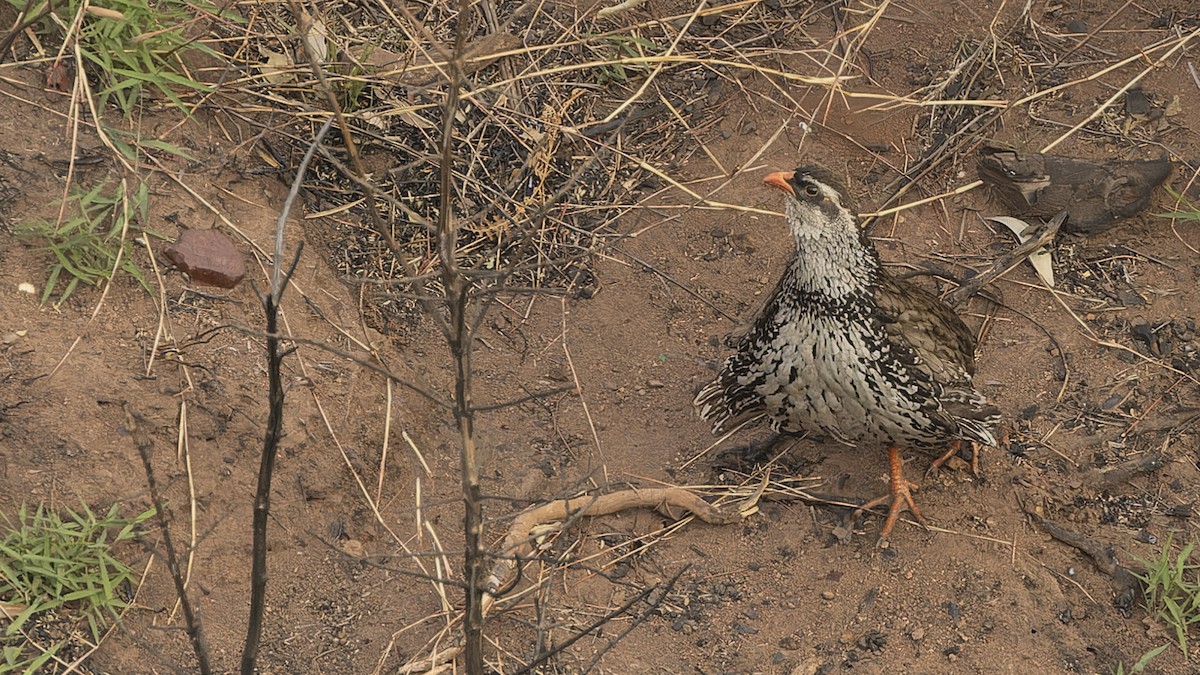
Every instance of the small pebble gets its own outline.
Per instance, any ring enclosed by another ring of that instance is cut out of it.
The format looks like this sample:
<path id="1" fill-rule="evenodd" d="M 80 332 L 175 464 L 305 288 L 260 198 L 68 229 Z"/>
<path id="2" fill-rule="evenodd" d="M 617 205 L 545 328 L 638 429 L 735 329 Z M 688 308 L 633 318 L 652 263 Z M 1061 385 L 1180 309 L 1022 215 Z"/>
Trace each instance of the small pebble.
<path id="1" fill-rule="evenodd" d="M 828 601 L 832 601 L 835 597 L 835 594 L 831 591 L 826 590 L 821 592 L 821 598 Z"/>
<path id="2" fill-rule="evenodd" d="M 920 641 L 925 637 L 925 632 L 923 628 L 915 628 L 911 633 L 911 639 L 916 642 Z"/>

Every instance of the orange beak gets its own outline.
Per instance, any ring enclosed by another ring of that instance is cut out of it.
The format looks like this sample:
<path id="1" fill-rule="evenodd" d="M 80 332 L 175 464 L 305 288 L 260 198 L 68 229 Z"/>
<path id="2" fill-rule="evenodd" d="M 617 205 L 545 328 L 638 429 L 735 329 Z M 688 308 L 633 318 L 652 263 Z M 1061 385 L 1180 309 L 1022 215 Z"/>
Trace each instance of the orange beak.
<path id="1" fill-rule="evenodd" d="M 794 172 L 790 171 L 788 172 L 777 172 L 771 173 L 764 177 L 764 184 L 778 188 L 786 192 L 790 195 L 795 196 L 795 192 L 790 182 L 794 176 Z"/>

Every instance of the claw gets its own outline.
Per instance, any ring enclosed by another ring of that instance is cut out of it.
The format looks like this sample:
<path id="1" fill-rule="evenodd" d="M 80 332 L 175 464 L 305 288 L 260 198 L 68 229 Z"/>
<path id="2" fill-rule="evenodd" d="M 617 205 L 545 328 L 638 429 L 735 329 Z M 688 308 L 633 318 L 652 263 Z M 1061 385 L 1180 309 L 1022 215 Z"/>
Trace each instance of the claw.
<path id="1" fill-rule="evenodd" d="M 890 476 L 888 493 L 865 504 L 855 511 L 856 516 L 862 512 L 891 501 L 887 518 L 880 533 L 880 539 L 887 538 L 902 512 L 906 510 L 910 511 L 918 522 L 924 526 L 929 527 L 911 495 L 911 491 L 918 489 L 918 485 L 906 479 L 903 473 L 903 460 L 897 447 L 893 444 L 889 449 Z"/>
<path id="2" fill-rule="evenodd" d="M 959 453 L 962 442 L 961 440 L 955 440 L 950 445 L 947 451 L 940 457 L 932 463 L 929 469 L 926 473 L 926 477 L 928 477 L 940 469 L 944 463 Z M 979 461 L 980 447 L 973 443 L 972 446 L 971 467 L 970 465 L 972 475 L 976 478 L 980 478 Z"/>

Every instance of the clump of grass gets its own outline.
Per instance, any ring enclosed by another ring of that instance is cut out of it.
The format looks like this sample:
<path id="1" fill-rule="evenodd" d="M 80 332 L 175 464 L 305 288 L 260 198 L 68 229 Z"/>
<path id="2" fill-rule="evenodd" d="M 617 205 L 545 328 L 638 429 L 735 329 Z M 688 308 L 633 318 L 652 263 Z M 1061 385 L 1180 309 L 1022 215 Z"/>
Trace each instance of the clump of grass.
<path id="1" fill-rule="evenodd" d="M 611 83 L 625 84 L 630 78 L 630 71 L 636 72 L 646 70 L 645 66 L 620 63 L 620 59 L 641 57 L 649 53 L 656 53 L 661 50 L 654 41 L 632 34 L 616 34 L 600 36 L 586 36 L 590 38 L 599 38 L 604 45 L 605 58 L 610 62 L 597 68 L 595 72 L 597 84 L 604 85 Z"/>
<path id="2" fill-rule="evenodd" d="M 39 219 L 20 224 L 15 228 L 19 237 L 38 245 L 38 249 L 54 254 L 41 298 L 43 303 L 49 299 L 61 282 L 65 284 L 59 295 L 57 305 L 67 300 L 80 283 L 93 285 L 110 278 L 114 270 L 122 270 L 133 276 L 149 291 L 149 285 L 132 258 L 133 241 L 130 235 L 136 223 L 147 223 L 148 191 L 144 183 L 131 196 L 119 185 L 101 184 L 90 191 L 73 193 L 68 200 L 68 214 L 57 223 Z"/>
<path id="3" fill-rule="evenodd" d="M 1169 646 L 1164 644 L 1145 653 L 1139 659 L 1128 671 L 1126 671 L 1123 663 L 1119 664 L 1115 671 L 1115 675 L 1126 675 L 1127 672 L 1132 675 L 1143 673 L 1150 662 Z"/>
<path id="4" fill-rule="evenodd" d="M 1196 542 L 1192 540 L 1177 553 L 1173 552 L 1172 541 L 1170 535 L 1157 557 L 1148 561 L 1140 561 L 1146 568 L 1145 572 L 1136 576 L 1142 581 L 1147 611 L 1174 630 L 1176 642 L 1187 661 L 1189 657 L 1188 636 L 1190 626 L 1200 621 L 1200 573 L 1200 565 L 1192 564 L 1191 557 Z"/>
<path id="5" fill-rule="evenodd" d="M 1177 210 L 1169 212 L 1159 213 L 1155 214 L 1157 217 L 1188 221 L 1200 221 L 1200 207 L 1193 204 L 1185 197 L 1168 186 L 1167 191 L 1176 201 L 1180 206 Z"/>
<path id="6" fill-rule="evenodd" d="M 49 646 L 41 644 L 34 650 L 24 640 L 41 618 L 53 612 L 78 617 L 86 621 L 93 641 L 97 640 L 126 605 L 133 573 L 127 565 L 112 555 L 112 548 L 116 543 L 134 538 L 139 524 L 155 514 L 152 508 L 130 519 L 119 515 L 119 505 L 115 504 L 100 516 L 84 505 L 79 512 L 67 510 L 63 516 L 40 505 L 32 510 L 22 504 L 14 522 L 4 517 L 7 532 L 0 539 L 0 601 L 25 607 L 8 623 L 0 637 L 0 672 L 36 672 L 59 651 L 69 635 Z"/>
<path id="7" fill-rule="evenodd" d="M 216 8 L 204 0 L 93 0 L 85 4 L 84 0 L 51 3 L 47 0 L 7 0 L 19 10 L 30 4 L 26 16 L 44 16 L 37 29 L 42 36 L 54 35 L 76 40 L 85 63 L 78 66 L 100 83 L 99 99 L 102 106 L 113 102 L 127 117 L 131 115 L 146 89 L 153 88 L 182 110 L 187 110 L 175 88 L 207 92 L 209 87 L 187 76 L 182 57 L 191 49 L 215 55 L 210 48 L 189 38 L 185 29 L 199 19 L 216 13 Z"/>

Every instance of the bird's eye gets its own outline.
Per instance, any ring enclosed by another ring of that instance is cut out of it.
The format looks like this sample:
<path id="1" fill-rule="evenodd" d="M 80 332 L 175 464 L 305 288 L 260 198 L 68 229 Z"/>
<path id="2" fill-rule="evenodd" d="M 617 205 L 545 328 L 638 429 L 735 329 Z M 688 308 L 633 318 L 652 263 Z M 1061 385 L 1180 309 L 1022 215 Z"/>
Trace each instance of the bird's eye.
<path id="1" fill-rule="evenodd" d="M 809 184 L 803 188 L 804 195 L 809 198 L 815 199 L 821 196 L 821 192 L 819 188 L 815 185 Z"/>

